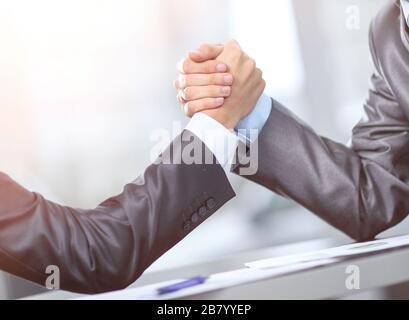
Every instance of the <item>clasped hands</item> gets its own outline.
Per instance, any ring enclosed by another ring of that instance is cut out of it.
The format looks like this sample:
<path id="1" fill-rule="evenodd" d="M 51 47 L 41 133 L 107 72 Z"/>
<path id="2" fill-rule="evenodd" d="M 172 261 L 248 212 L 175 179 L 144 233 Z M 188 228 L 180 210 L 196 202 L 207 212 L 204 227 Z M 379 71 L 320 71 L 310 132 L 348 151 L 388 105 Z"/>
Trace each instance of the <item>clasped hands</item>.
<path id="1" fill-rule="evenodd" d="M 254 60 L 244 53 L 237 42 L 233 40 L 223 45 L 204 44 L 198 49 L 189 53 L 187 57 L 178 64 L 179 77 L 175 82 L 175 86 L 178 91 L 177 98 L 187 116 L 191 117 L 198 112 L 203 112 L 223 125 L 228 129 L 234 129 L 241 120 L 251 113 L 265 89 L 265 82 L 262 77 L 262 71 L 258 69 Z"/>

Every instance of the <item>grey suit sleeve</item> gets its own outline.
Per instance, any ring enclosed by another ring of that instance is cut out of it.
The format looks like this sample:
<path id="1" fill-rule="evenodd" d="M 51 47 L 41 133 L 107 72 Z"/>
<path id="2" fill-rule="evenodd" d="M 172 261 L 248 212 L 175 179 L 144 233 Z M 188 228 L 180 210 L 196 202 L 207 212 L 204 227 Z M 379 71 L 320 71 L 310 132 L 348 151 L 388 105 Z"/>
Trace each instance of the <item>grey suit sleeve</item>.
<path id="1" fill-rule="evenodd" d="M 403 111 L 397 102 L 384 76 L 375 51 L 375 46 L 371 41 L 371 48 L 376 71 L 372 78 L 372 87 L 369 92 L 369 97 L 364 107 L 366 115 L 353 131 L 352 147 L 348 147 L 320 136 L 275 100 L 270 117 L 259 137 L 259 168 L 256 174 L 247 178 L 299 203 L 335 227 L 357 240 L 371 239 L 381 232 L 401 222 L 409 213 L 409 146 L 408 142 L 409 123 Z"/>
<path id="2" fill-rule="evenodd" d="M 148 266 L 187 235 L 223 205 L 235 196 L 222 168 L 217 164 L 178 164 L 176 160 L 186 147 L 194 144 L 203 150 L 203 155 L 208 151 L 202 142 L 189 132 L 185 131 L 182 139 L 178 137 L 163 155 L 163 163 L 149 166 L 141 177 L 126 186 L 121 194 L 104 202 L 93 210 L 81 210 L 63 206 L 48 201 L 38 194 L 29 192 L 4 174 L 0 174 L 0 268 L 8 272 L 43 285 L 47 278 L 46 269 L 51 264 L 60 268 L 61 289 L 86 293 L 95 293 L 123 288 L 135 281 Z"/>

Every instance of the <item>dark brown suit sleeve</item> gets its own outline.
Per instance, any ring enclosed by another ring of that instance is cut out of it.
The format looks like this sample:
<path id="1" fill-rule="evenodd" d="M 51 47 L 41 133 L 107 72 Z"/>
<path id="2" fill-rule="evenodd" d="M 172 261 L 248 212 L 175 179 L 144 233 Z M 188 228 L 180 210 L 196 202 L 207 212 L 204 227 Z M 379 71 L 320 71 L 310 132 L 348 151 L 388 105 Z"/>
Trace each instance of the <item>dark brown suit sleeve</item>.
<path id="1" fill-rule="evenodd" d="M 352 147 L 348 147 L 320 136 L 280 104 L 274 100 L 272 111 L 268 121 L 259 136 L 259 168 L 257 174 L 248 178 L 284 196 L 294 200 L 353 238 L 359 240 L 372 239 L 378 234 L 402 221 L 407 215 L 409 211 L 409 123 L 402 109 L 395 98 L 386 79 L 383 74 L 376 53 L 376 47 L 371 37 L 371 49 L 376 71 L 372 78 L 372 86 L 365 107 L 365 116 L 353 131 Z"/>
<path id="2" fill-rule="evenodd" d="M 43 285 L 47 278 L 46 269 L 51 264 L 60 268 L 61 289 L 86 293 L 95 293 L 123 288 L 135 281 L 148 266 L 187 235 L 225 203 L 235 196 L 223 170 L 218 164 L 177 164 L 176 160 L 186 146 L 194 143 L 204 150 L 203 154 L 208 151 L 200 140 L 189 132 L 185 131 L 182 139 L 178 138 L 163 155 L 163 164 L 151 165 L 142 176 L 126 186 L 121 194 L 106 201 L 93 210 L 81 210 L 62 206 L 46 200 L 41 195 L 27 191 L 6 175 L 0 173 L 0 268 L 8 272 Z"/>

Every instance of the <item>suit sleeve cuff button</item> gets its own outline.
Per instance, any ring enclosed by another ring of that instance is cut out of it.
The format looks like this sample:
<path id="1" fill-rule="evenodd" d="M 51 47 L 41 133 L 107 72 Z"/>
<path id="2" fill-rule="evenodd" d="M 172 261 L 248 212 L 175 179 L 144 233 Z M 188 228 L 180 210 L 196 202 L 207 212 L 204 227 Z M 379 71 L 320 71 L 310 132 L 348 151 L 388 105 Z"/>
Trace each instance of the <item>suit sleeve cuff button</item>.
<path id="1" fill-rule="evenodd" d="M 203 207 L 200 207 L 199 211 L 198 211 L 200 216 L 203 217 L 207 214 L 207 208 L 205 206 L 201 206 Z"/>
<path id="2" fill-rule="evenodd" d="M 216 202 L 213 198 L 209 198 L 211 199 L 207 200 L 206 204 L 209 209 L 214 209 L 216 206 Z"/>
<path id="3" fill-rule="evenodd" d="M 195 214 L 192 214 L 191 219 L 192 223 L 196 224 L 199 220 L 199 217 L 197 213 L 193 213 Z"/>
<path id="4" fill-rule="evenodd" d="M 183 229 L 185 232 L 189 232 L 191 229 L 191 224 L 190 222 L 186 222 L 185 224 L 184 222 Z"/>

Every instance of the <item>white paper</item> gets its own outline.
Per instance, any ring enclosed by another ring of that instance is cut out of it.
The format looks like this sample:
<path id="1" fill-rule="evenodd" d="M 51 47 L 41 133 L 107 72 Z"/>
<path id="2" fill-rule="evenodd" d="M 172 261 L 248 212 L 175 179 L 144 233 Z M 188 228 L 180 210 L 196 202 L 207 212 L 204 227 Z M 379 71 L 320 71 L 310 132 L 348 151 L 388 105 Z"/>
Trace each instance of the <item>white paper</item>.
<path id="1" fill-rule="evenodd" d="M 292 273 L 311 269 L 328 265 L 337 262 L 340 257 L 348 256 L 380 251 L 409 245 L 409 236 L 405 236 L 363 243 L 354 244 L 318 251 L 302 254 L 275 258 L 248 263 L 246 263 L 247 268 L 211 275 L 204 284 L 199 285 L 166 295 L 158 295 L 158 289 L 167 286 L 178 283 L 188 279 L 179 279 L 146 286 L 134 288 L 103 294 L 82 297 L 81 299 L 104 300 L 133 300 L 178 299 L 213 291 L 277 277 Z"/>
<path id="2" fill-rule="evenodd" d="M 207 281 L 203 284 L 175 292 L 170 294 L 162 295 L 158 294 L 157 289 L 173 284 L 178 283 L 188 279 L 179 279 L 142 287 L 127 289 L 109 293 L 82 297 L 76 299 L 83 300 L 166 300 L 182 298 L 226 288 L 267 279 L 294 272 L 305 270 L 335 262 L 332 260 L 321 260 L 311 262 L 295 264 L 289 266 L 266 270 L 245 268 L 237 270 L 215 274 L 209 277 Z"/>
<path id="3" fill-rule="evenodd" d="M 317 251 L 301 254 L 274 258 L 251 262 L 245 264 L 246 267 L 257 269 L 263 269 L 276 268 L 290 265 L 296 263 L 317 261 L 357 255 L 397 248 L 403 246 L 409 245 L 409 235 L 382 240 L 378 240 L 362 243 L 356 243 L 339 247 Z"/>

